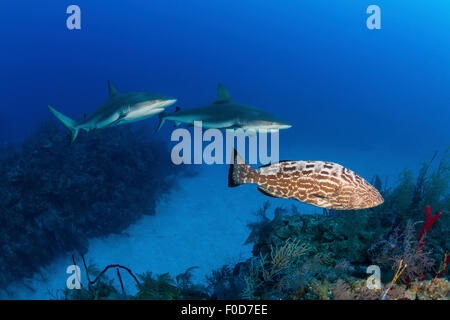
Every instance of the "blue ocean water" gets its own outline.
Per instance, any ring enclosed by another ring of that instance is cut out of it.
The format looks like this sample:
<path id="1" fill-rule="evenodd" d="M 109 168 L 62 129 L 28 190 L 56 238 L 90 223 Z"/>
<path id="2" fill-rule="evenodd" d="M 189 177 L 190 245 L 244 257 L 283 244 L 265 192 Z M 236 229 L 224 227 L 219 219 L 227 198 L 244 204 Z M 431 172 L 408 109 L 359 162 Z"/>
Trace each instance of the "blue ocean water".
<path id="1" fill-rule="evenodd" d="M 131 0 L 127 2 L 78 0 L 74 2 L 60 1 L 24 1 L 3 3 L 0 10 L 1 49 L 0 54 L 0 92 L 2 104 L 0 115 L 0 144 L 17 143 L 28 137 L 45 121 L 54 119 L 45 106 L 50 104 L 66 115 L 79 120 L 107 99 L 107 80 L 111 80 L 119 91 L 150 91 L 177 97 L 177 105 L 187 109 L 210 103 L 216 98 L 217 83 L 222 82 L 235 100 L 264 109 L 290 121 L 292 128 L 280 132 L 280 159 L 305 160 L 322 160 L 338 162 L 368 178 L 376 174 L 394 180 L 403 168 L 417 169 L 423 160 L 429 160 L 436 151 L 442 151 L 450 142 L 450 19 L 450 3 L 444 0 L 428 1 L 325 1 L 321 0 L 293 1 L 219 1 Z M 203 164 L 197 182 L 185 182 L 194 188 L 175 190 L 166 207 L 173 214 L 176 209 L 194 216 L 203 209 L 213 216 L 213 221 L 230 222 L 223 229 L 244 230 L 251 213 L 235 227 L 232 219 L 221 220 L 232 202 L 234 211 L 255 211 L 266 199 L 251 186 L 230 190 L 226 186 L 227 169 L 223 166 L 209 167 Z M 67 30 L 66 25 L 66 7 L 76 3 L 81 9 L 81 30 Z M 368 30 L 366 8 L 373 3 L 381 8 L 381 30 Z M 183 224 L 175 231 L 166 221 L 161 237 L 184 232 L 200 239 L 190 245 L 196 247 L 206 233 L 185 232 Z M 173 267 L 162 263 L 152 269 L 181 271 L 187 266 L 172 257 Z M 221 237 L 211 232 L 218 246 L 226 247 L 235 235 Z M 205 275 L 209 270 L 208 248 L 200 252 Z M 167 124 L 157 135 L 168 142 L 172 128 Z M 134 267 L 144 272 L 147 266 L 132 258 Z M 232 249 L 240 247 L 247 234 L 242 234 Z M 212 184 L 216 189 L 207 202 L 204 197 L 211 189 Z M 191 204 L 180 202 L 188 193 Z M 305 205 L 307 212 L 317 212 L 316 208 Z M 97 253 L 111 247 L 98 245 Z M 277 204 L 285 203 L 283 199 L 270 199 Z M 158 119 L 148 119 L 156 128 Z M 232 201 L 233 197 L 241 199 L 239 205 Z"/>

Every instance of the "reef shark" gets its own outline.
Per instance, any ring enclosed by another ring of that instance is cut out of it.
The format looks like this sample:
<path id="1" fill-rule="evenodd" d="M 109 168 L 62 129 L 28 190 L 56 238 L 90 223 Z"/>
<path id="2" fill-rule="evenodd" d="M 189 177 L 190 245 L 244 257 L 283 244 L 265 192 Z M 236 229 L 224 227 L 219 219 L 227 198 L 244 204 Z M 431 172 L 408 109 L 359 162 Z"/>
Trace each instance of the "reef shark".
<path id="1" fill-rule="evenodd" d="M 166 120 L 174 121 L 176 126 L 182 123 L 192 126 L 196 121 L 202 121 L 202 127 L 207 129 L 211 128 L 222 129 L 226 128 L 235 129 L 242 129 L 248 132 L 258 132 L 262 130 L 273 130 L 286 129 L 291 127 L 291 125 L 277 117 L 267 112 L 248 105 L 237 103 L 233 101 L 226 88 L 222 84 L 218 84 L 217 100 L 211 104 L 204 106 L 187 110 L 181 110 L 177 108 L 177 111 L 167 115 L 163 113 L 159 114 L 160 122 L 157 131 L 161 129 Z"/>
<path id="2" fill-rule="evenodd" d="M 115 88 L 110 81 L 108 81 L 109 95 L 109 99 L 91 114 L 78 123 L 48 105 L 49 110 L 57 117 L 71 133 L 71 143 L 74 142 L 80 129 L 87 131 L 95 129 L 105 128 L 142 120 L 163 112 L 165 108 L 172 105 L 176 102 L 175 98 L 153 93 L 143 92 L 139 92 L 119 93 Z"/>

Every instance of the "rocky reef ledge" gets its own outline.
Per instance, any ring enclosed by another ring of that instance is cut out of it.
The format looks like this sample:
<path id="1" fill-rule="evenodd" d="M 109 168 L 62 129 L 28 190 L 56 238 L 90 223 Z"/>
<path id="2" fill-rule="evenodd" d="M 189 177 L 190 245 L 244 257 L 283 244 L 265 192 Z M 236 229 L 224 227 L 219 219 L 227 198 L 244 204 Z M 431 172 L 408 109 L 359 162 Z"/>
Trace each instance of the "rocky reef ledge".
<path id="1" fill-rule="evenodd" d="M 4 288 L 10 282 L 28 277 L 60 254 L 67 252 L 86 253 L 89 238 L 120 232 L 144 214 L 155 214 L 155 206 L 158 200 L 170 190 L 180 175 L 193 175 L 193 170 L 171 164 L 168 146 L 152 137 L 152 128 L 144 126 L 125 126 L 86 133 L 82 132 L 78 140 L 71 145 L 66 131 L 53 122 L 41 126 L 31 137 L 18 145 L 4 147 L 0 153 L 0 226 L 0 288 Z"/>

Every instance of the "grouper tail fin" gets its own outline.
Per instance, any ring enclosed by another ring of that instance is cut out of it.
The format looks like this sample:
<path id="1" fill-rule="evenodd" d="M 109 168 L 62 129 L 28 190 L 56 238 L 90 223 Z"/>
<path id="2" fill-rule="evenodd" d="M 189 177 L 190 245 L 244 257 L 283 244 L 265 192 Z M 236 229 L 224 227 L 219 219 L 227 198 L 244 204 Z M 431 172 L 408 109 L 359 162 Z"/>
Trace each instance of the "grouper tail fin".
<path id="1" fill-rule="evenodd" d="M 252 183 L 257 183 L 258 177 L 258 172 L 244 161 L 233 147 L 228 179 L 228 187 L 236 187 L 243 184 Z"/>
<path id="2" fill-rule="evenodd" d="M 48 104 L 48 109 L 54 114 L 57 119 L 61 121 L 66 128 L 70 131 L 71 135 L 71 142 L 72 144 L 75 140 L 78 134 L 79 130 L 80 129 L 76 127 L 77 123 L 73 120 L 59 112 L 53 108 L 49 105 Z"/>

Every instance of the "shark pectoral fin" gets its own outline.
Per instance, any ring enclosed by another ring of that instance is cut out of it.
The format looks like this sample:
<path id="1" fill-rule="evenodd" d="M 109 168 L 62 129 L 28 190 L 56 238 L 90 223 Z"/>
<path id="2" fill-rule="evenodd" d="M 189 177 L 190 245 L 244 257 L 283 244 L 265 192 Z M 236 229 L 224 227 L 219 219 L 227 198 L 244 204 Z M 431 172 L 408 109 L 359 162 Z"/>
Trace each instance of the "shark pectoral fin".
<path id="1" fill-rule="evenodd" d="M 109 94 L 110 98 L 117 94 L 118 92 L 111 82 L 112 81 L 108 80 L 108 84 Z"/>
<path id="2" fill-rule="evenodd" d="M 246 129 L 245 132 L 246 135 L 256 135 L 257 133 L 258 132 L 254 129 Z"/>
<path id="3" fill-rule="evenodd" d="M 117 119 L 110 123 L 106 126 L 104 127 L 112 127 L 118 125 L 122 119 L 126 118 L 127 114 L 121 114 Z"/>
<path id="4" fill-rule="evenodd" d="M 203 128 L 212 129 L 233 129 L 235 126 L 235 122 L 234 120 L 220 121 L 214 122 L 216 121 L 211 121 L 205 120 L 207 121 L 203 121 L 202 124 Z"/>

